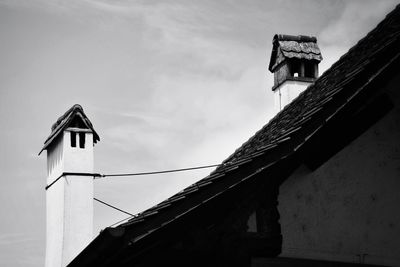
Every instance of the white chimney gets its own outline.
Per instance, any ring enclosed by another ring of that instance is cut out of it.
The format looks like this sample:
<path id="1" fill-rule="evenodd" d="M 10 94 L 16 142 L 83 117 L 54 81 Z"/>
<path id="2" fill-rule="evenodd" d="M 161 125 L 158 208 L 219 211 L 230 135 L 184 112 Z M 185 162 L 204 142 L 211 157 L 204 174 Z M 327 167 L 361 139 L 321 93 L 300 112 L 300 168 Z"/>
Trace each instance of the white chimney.
<path id="1" fill-rule="evenodd" d="M 272 89 L 274 94 L 275 109 L 277 113 L 281 110 L 318 78 L 318 65 L 322 58 L 321 53 L 317 44 L 317 39 L 313 37 L 298 35 L 300 36 L 282 35 L 275 35 L 273 39 L 273 47 L 269 65 L 269 69 L 274 75 L 274 85 Z"/>
<path id="2" fill-rule="evenodd" d="M 46 232 L 46 254 L 45 267 L 51 267 L 66 266 L 72 260 L 92 241 L 93 233 L 93 145 L 100 139 L 80 105 L 73 105 L 52 127 L 52 132 L 45 142 L 44 146 L 40 153 L 47 149 L 47 171 L 46 204 L 47 219 Z"/>

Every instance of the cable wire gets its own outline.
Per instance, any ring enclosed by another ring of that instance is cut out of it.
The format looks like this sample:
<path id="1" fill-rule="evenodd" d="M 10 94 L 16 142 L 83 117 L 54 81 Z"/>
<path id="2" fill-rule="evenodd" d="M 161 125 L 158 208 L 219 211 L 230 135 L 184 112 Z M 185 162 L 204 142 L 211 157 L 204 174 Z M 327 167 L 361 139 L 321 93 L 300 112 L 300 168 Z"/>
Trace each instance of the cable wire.
<path id="1" fill-rule="evenodd" d="M 59 180 L 63 177 L 68 176 L 93 176 L 93 178 L 97 177 L 101 177 L 101 174 L 95 173 L 90 173 L 72 172 L 63 172 L 61 175 L 48 185 L 45 188 L 45 190 L 47 190 L 52 186 Z"/>
<path id="2" fill-rule="evenodd" d="M 105 174 L 97 176 L 95 176 L 95 179 L 103 178 L 108 177 L 118 177 L 131 176 L 150 175 L 167 173 L 178 172 L 193 170 L 208 168 L 217 167 L 223 165 L 221 164 L 213 164 L 215 165 L 210 165 L 194 167 L 185 168 L 168 170 L 156 171 L 148 172 L 130 173 L 110 174 Z"/>
<path id="3" fill-rule="evenodd" d="M 169 173 L 187 171 L 201 169 L 216 167 L 218 167 L 223 165 L 225 164 L 215 164 L 211 165 L 201 166 L 177 169 L 167 170 L 158 171 L 146 172 L 130 173 L 110 174 L 88 173 L 81 173 L 65 172 L 61 174 L 61 175 L 48 185 L 44 189 L 47 190 L 52 186 L 60 179 L 65 176 L 93 176 L 94 179 L 96 179 L 108 177 L 119 177 L 130 176 L 151 175 Z"/>
<path id="4" fill-rule="evenodd" d="M 61 174 L 61 175 L 48 185 L 44 188 L 47 190 L 52 186 L 60 179 L 65 176 L 71 175 L 74 176 L 93 176 L 94 179 L 109 177 L 119 177 L 130 176 L 151 175 L 169 173 L 187 171 L 201 169 L 216 167 L 223 165 L 224 164 L 212 164 L 214 165 L 209 165 L 193 167 L 184 168 L 158 171 L 146 172 L 132 173 L 110 174 L 87 173 L 79 173 L 65 172 Z M 110 204 L 96 198 L 92 198 L 96 201 L 102 204 L 112 208 L 126 214 L 130 215 L 130 216 L 111 225 L 108 227 L 111 227 L 124 221 L 136 216 L 136 215 L 130 213 L 114 206 Z"/>
<path id="5" fill-rule="evenodd" d="M 131 216 L 128 217 L 116 222 L 109 226 L 107 227 L 112 227 L 125 221 L 133 217 Z"/>
<path id="6" fill-rule="evenodd" d="M 94 200 L 107 206 L 117 210 L 123 213 L 127 214 L 131 216 L 135 216 L 135 215 L 123 210 L 116 207 L 112 205 L 100 200 L 96 198 L 93 198 Z"/>

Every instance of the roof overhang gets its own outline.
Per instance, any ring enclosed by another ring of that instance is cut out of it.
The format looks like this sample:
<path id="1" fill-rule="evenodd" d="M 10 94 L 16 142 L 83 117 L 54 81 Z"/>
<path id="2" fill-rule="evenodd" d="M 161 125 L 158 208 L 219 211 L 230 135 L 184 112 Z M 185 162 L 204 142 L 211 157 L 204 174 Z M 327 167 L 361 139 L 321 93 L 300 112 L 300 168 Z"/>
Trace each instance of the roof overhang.
<path id="1" fill-rule="evenodd" d="M 44 145 L 40 151 L 39 155 L 50 146 L 61 133 L 68 128 L 71 123 L 76 117 L 80 118 L 85 127 L 92 132 L 94 137 L 93 139 L 94 143 L 95 143 L 101 139 L 94 129 L 92 124 L 84 112 L 82 106 L 75 104 L 56 121 L 52 126 L 52 131 L 51 133 L 44 143 Z"/>

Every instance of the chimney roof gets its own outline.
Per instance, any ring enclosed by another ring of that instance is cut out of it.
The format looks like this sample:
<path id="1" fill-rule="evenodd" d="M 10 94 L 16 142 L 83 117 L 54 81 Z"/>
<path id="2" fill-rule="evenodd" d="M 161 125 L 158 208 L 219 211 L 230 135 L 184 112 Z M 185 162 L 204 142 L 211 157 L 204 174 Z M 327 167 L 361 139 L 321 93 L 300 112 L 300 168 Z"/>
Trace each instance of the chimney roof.
<path id="1" fill-rule="evenodd" d="M 277 66 L 287 58 L 294 58 L 310 60 L 314 60 L 319 62 L 322 60 L 322 56 L 320 50 L 318 46 L 316 37 L 310 36 L 299 35 L 297 36 L 280 34 L 276 34 L 274 37 L 272 42 L 273 44 L 269 66 L 269 71 L 273 72 Z"/>
<path id="2" fill-rule="evenodd" d="M 94 129 L 92 124 L 84 112 L 82 106 L 78 104 L 75 104 L 69 109 L 60 117 L 57 120 L 52 126 L 51 128 L 51 132 L 49 136 L 44 143 L 44 145 L 39 154 L 40 155 L 42 151 L 47 149 L 47 148 L 59 135 L 62 132 L 67 128 L 76 116 L 80 117 L 82 121 L 88 129 L 92 130 L 94 138 L 94 143 L 95 143 L 101 139 Z"/>

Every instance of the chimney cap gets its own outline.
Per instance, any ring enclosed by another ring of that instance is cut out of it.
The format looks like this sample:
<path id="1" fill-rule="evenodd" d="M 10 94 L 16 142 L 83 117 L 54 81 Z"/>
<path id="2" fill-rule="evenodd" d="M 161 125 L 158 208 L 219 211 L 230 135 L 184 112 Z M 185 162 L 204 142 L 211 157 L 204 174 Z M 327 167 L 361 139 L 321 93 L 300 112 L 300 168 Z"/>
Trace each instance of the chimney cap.
<path id="1" fill-rule="evenodd" d="M 277 34 L 275 34 L 273 40 L 273 42 L 280 41 L 287 41 L 306 42 L 311 42 L 315 43 L 317 42 L 317 38 L 313 36 L 300 35 L 294 36 L 296 35 Z"/>
<path id="2" fill-rule="evenodd" d="M 268 69 L 273 72 L 280 63 L 289 58 L 296 58 L 304 60 L 313 60 L 319 62 L 323 59 L 319 48 L 317 44 L 317 38 L 312 36 L 298 35 L 297 36 L 291 35 L 279 34 L 275 34 L 272 41 L 273 45 Z"/>
<path id="3" fill-rule="evenodd" d="M 40 155 L 42 151 L 47 149 L 48 147 L 56 138 L 61 133 L 71 124 L 75 117 L 79 117 L 82 122 L 85 126 L 87 128 L 93 132 L 93 137 L 94 144 L 101 139 L 94 129 L 92 124 L 84 112 L 82 106 L 78 104 L 75 104 L 70 108 L 60 117 L 57 120 L 51 127 L 51 132 L 49 136 L 44 143 L 44 145 L 39 154 Z"/>

